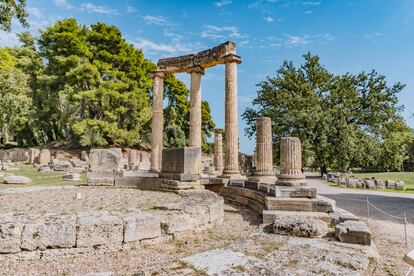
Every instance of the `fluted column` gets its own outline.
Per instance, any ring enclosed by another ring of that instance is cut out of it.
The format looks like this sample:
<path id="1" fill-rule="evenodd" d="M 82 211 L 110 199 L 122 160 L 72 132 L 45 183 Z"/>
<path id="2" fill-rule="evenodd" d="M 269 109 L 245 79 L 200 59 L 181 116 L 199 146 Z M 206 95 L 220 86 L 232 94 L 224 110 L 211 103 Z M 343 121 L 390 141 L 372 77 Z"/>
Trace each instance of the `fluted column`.
<path id="1" fill-rule="evenodd" d="M 225 59 L 225 161 L 223 175 L 225 177 L 236 178 L 240 177 L 238 157 L 238 120 L 237 87 L 237 64 L 241 63 L 241 58 L 233 54 L 229 54 Z"/>
<path id="2" fill-rule="evenodd" d="M 275 184 L 276 179 L 273 167 L 272 130 L 271 122 L 271 118 L 267 117 L 258 117 L 256 120 L 256 140 L 255 163 L 255 170 L 252 176 L 249 177 L 249 181 L 254 181 Z"/>
<path id="3" fill-rule="evenodd" d="M 299 138 L 295 137 L 282 137 L 280 143 L 280 175 L 277 181 L 277 185 L 286 186 L 299 186 L 306 185 L 306 181 L 305 177 L 302 172 L 301 142 Z"/>
<path id="4" fill-rule="evenodd" d="M 152 105 L 152 125 L 151 123 L 152 130 L 151 147 L 152 145 L 151 156 L 151 171 L 155 172 L 159 172 L 161 170 L 162 162 L 163 136 L 163 125 L 164 121 L 163 116 L 163 100 L 164 82 L 165 74 L 162 72 L 155 72 L 154 75 L 153 98 Z"/>
<path id="5" fill-rule="evenodd" d="M 220 174 L 223 170 L 223 136 L 224 130 L 222 129 L 215 129 L 215 133 L 214 150 L 214 164 L 216 171 L 218 171 Z"/>

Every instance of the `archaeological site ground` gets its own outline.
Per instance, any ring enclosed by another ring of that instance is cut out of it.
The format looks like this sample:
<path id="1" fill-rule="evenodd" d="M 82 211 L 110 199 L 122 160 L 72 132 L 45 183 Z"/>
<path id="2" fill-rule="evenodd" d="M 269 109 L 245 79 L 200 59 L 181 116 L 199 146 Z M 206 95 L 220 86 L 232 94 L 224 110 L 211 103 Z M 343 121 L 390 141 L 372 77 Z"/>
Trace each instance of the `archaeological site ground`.
<path id="1" fill-rule="evenodd" d="M 412 126 L 412 96 L 406 95 L 411 79 L 403 74 L 408 59 L 405 45 L 414 42 L 397 36 L 411 36 L 414 5 L 407 0 L 391 6 L 386 1 L 342 4 L 319 1 L 260 0 L 256 1 L 184 1 L 136 2 L 97 1 L 85 2 L 70 0 L 48 1 L 0 0 L 0 192 L 0 275 L 341 275 L 414 275 L 414 132 Z M 362 64 L 378 67 L 390 77 L 368 70 Z M 328 57 L 325 66 L 313 51 L 321 51 Z M 393 25 L 394 40 L 382 22 Z M 405 22 L 403 27 L 394 22 L 397 15 Z M 221 20 L 221 25 L 208 23 L 207 19 Z M 170 43 L 155 43 L 161 35 Z M 127 30 L 124 35 L 116 24 Z M 364 38 L 359 43 L 356 34 Z M 291 35 L 292 29 L 301 31 Z M 371 32 L 360 33 L 365 28 Z"/>

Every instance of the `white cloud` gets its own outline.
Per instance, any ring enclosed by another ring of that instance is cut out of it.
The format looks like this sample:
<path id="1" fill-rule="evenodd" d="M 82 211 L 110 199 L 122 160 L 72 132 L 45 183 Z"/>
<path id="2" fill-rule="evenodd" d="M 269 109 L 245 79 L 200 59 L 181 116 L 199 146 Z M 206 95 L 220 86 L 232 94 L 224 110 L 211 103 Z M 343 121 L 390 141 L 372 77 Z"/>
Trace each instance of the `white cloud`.
<path id="1" fill-rule="evenodd" d="M 303 13 L 304 14 L 306 15 L 313 14 L 313 11 L 312 10 L 308 10 Z"/>
<path id="2" fill-rule="evenodd" d="M 295 35 L 289 34 L 284 34 L 283 37 L 279 37 L 271 36 L 267 37 L 267 45 L 272 48 L 283 47 L 289 47 L 302 46 L 310 44 L 316 44 L 323 45 L 335 39 L 335 37 L 328 33 L 323 33 L 321 34 L 310 35 L 308 34 Z"/>
<path id="3" fill-rule="evenodd" d="M 321 1 L 305 1 L 307 2 L 303 2 L 302 5 L 309 6 L 319 6 L 321 3 Z"/>
<path id="4" fill-rule="evenodd" d="M 238 95 L 238 101 L 242 104 L 251 104 L 254 99 L 254 96 L 244 96 L 240 95 L 239 97 Z"/>
<path id="5" fill-rule="evenodd" d="M 106 6 L 103 6 L 95 5 L 89 2 L 87 2 L 81 4 L 81 9 L 86 11 L 89 13 L 93 13 L 110 15 L 114 15 L 118 14 L 118 12 Z"/>
<path id="6" fill-rule="evenodd" d="M 370 39 L 381 37 L 384 35 L 380 32 L 374 32 L 372 33 L 367 34 L 363 37 L 365 38 Z"/>
<path id="7" fill-rule="evenodd" d="M 28 7 L 28 9 L 27 10 L 31 17 L 32 16 L 36 18 L 40 18 L 44 17 L 44 16 L 40 9 L 35 7 Z"/>
<path id="8" fill-rule="evenodd" d="M 168 21 L 168 19 L 162 16 L 159 16 L 147 15 L 143 17 L 143 20 L 148 24 L 156 25 L 161 26 L 173 25 Z"/>
<path id="9" fill-rule="evenodd" d="M 0 47 L 10 47 L 19 46 L 20 44 L 19 40 L 15 32 L 11 32 L 9 33 L 4 31 L 0 31 Z"/>
<path id="10" fill-rule="evenodd" d="M 137 11 L 137 9 L 135 7 L 131 6 L 127 6 L 126 12 L 127 14 L 136 13 Z"/>
<path id="11" fill-rule="evenodd" d="M 66 0 L 54 0 L 54 4 L 58 7 L 63 8 L 69 10 L 76 8 Z"/>
<path id="12" fill-rule="evenodd" d="M 135 46 L 135 47 L 143 50 L 145 54 L 155 55 L 156 53 L 157 57 L 169 55 L 167 56 L 173 56 L 177 55 L 195 53 L 207 47 L 197 42 L 195 43 L 185 43 L 178 39 L 174 39 L 168 43 L 157 43 L 148 39 L 138 38 L 129 42 Z"/>
<path id="13" fill-rule="evenodd" d="M 270 23 L 274 21 L 274 18 L 270 16 L 267 16 L 263 18 L 266 22 Z"/>
<path id="14" fill-rule="evenodd" d="M 235 39 L 240 38 L 238 39 L 244 38 L 248 37 L 247 36 L 240 34 L 238 27 L 234 26 L 226 26 L 220 27 L 212 25 L 206 25 L 201 33 L 201 37 L 213 40 Z"/>
<path id="15" fill-rule="evenodd" d="M 219 8 L 224 7 L 222 6 L 228 5 L 232 3 L 232 0 L 223 0 L 221 1 L 215 2 L 214 5 Z"/>

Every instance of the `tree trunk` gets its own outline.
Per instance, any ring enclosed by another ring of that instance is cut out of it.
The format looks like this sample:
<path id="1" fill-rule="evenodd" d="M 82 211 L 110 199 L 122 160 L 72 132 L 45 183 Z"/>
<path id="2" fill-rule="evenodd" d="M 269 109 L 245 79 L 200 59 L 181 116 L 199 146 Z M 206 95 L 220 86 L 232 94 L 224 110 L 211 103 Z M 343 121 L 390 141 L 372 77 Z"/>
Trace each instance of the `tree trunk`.
<path id="1" fill-rule="evenodd" d="M 321 166 L 320 170 L 321 172 L 321 176 L 322 178 L 323 174 L 327 174 L 327 167 L 328 166 L 325 165 Z"/>

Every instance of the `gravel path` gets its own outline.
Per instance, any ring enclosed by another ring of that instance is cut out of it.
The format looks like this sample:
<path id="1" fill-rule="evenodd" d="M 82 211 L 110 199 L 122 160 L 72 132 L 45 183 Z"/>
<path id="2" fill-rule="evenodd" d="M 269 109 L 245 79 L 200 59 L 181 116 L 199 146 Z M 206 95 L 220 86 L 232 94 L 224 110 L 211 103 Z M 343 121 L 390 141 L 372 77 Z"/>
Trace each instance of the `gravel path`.
<path id="1" fill-rule="evenodd" d="M 0 213 L 16 212 L 29 213 L 44 213 L 48 212 L 61 213 L 72 213 L 82 211 L 96 211 L 100 210 L 117 211 L 125 211 L 130 208 L 147 209 L 151 208 L 155 205 L 160 204 L 174 203 L 180 200 L 181 196 L 174 193 L 157 191 L 144 191 L 136 189 L 96 188 L 83 187 L 82 188 L 58 189 L 40 189 L 36 191 L 26 192 L 23 190 L 13 193 L 0 193 Z M 81 199 L 75 199 L 77 193 L 81 193 Z"/>
<path id="2" fill-rule="evenodd" d="M 382 192 L 378 191 L 337 188 L 323 183 L 318 179 L 308 179 L 309 186 L 318 188 L 318 193 L 335 200 L 338 207 L 345 209 L 361 217 L 370 227 L 373 237 L 374 242 L 377 247 L 381 257 L 377 270 L 375 275 L 404 275 L 410 267 L 401 260 L 407 252 L 414 248 L 414 195 Z M 407 231 L 408 246 L 405 243 L 404 225 L 402 221 L 391 216 L 402 217 L 405 211 L 408 222 Z M 367 221 L 367 208 L 366 199 L 368 195 L 369 202 L 392 216 L 388 215 L 370 206 L 369 217 Z"/>

